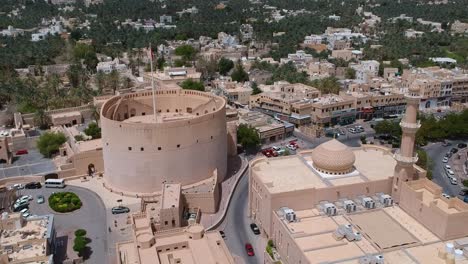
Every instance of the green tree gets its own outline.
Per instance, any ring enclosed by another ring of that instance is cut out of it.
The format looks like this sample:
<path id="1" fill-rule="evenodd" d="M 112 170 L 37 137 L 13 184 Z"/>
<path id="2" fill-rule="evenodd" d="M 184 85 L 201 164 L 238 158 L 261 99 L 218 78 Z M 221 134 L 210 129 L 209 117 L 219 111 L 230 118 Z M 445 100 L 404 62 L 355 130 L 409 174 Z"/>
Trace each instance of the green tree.
<path id="1" fill-rule="evenodd" d="M 184 89 L 191 90 L 205 91 L 205 89 L 203 83 L 195 81 L 191 80 L 193 79 L 189 79 L 184 81 L 179 85 Z"/>
<path id="2" fill-rule="evenodd" d="M 60 132 L 46 132 L 40 136 L 37 142 L 37 147 L 42 155 L 48 158 L 50 158 L 54 153 L 58 152 L 60 146 L 66 142 L 66 138 L 64 134 Z"/>
<path id="3" fill-rule="evenodd" d="M 245 71 L 241 63 L 242 62 L 238 62 L 235 69 L 234 70 L 231 75 L 231 77 L 233 81 L 242 82 L 248 81 L 249 79 L 248 73 Z"/>
<path id="4" fill-rule="evenodd" d="M 262 93 L 262 91 L 258 86 L 256 82 L 252 82 L 251 86 L 252 90 L 252 95 L 254 95 Z"/>
<path id="5" fill-rule="evenodd" d="M 94 47 L 89 45 L 83 44 L 77 44 L 74 49 L 73 51 L 73 55 L 76 61 L 79 62 L 83 61 L 83 64 L 87 66 L 85 67 L 90 71 L 94 72 L 98 63 L 98 61 Z"/>
<path id="6" fill-rule="evenodd" d="M 356 73 L 355 69 L 351 68 L 347 67 L 349 68 L 346 68 L 345 74 L 345 78 L 350 79 L 355 79 L 356 77 Z"/>
<path id="7" fill-rule="evenodd" d="M 244 149 L 249 150 L 255 150 L 259 147 L 261 142 L 260 139 L 258 132 L 254 127 L 245 124 L 241 124 L 238 126 L 237 133 L 237 141 Z"/>
<path id="8" fill-rule="evenodd" d="M 195 57 L 196 53 L 196 50 L 190 45 L 181 45 L 175 49 L 175 53 L 177 56 L 181 56 L 184 61 L 193 61 Z"/>
<path id="9" fill-rule="evenodd" d="M 431 180 L 432 180 L 432 175 L 433 163 L 432 159 L 428 156 L 426 151 L 422 149 L 418 149 L 420 150 L 416 150 L 418 156 L 418 160 L 416 164 L 427 171 L 427 173 L 426 177 Z"/>
<path id="10" fill-rule="evenodd" d="M 325 77 L 327 78 L 313 80 L 311 84 L 322 92 L 322 94 L 326 94 L 331 93 L 338 94 L 340 90 L 340 85 L 337 78 L 333 77 Z"/>
<path id="11" fill-rule="evenodd" d="M 84 131 L 85 134 L 92 137 L 92 139 L 96 139 L 101 138 L 101 129 L 96 122 L 93 122 L 88 125 L 88 126 Z"/>
<path id="12" fill-rule="evenodd" d="M 234 62 L 231 60 L 223 57 L 219 60 L 218 65 L 218 70 L 221 75 L 226 75 L 234 66 Z"/>

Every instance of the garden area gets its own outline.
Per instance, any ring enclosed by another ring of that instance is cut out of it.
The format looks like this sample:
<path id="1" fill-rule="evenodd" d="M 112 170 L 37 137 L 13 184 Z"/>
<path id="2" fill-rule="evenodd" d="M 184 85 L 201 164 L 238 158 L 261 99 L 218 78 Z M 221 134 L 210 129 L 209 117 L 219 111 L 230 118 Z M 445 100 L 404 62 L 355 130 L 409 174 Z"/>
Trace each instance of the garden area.
<path id="1" fill-rule="evenodd" d="M 82 203 L 80 199 L 75 193 L 71 192 L 59 192 L 51 195 L 48 200 L 49 202 L 49 206 L 55 211 L 61 213 L 71 212 L 81 208 L 82 204 Z"/>

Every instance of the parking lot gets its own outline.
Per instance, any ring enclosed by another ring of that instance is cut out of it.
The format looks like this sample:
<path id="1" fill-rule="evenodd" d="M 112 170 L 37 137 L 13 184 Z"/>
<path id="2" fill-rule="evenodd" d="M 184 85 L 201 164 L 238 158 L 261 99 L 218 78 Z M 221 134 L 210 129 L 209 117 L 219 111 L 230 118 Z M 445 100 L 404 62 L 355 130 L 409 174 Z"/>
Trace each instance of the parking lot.
<path id="1" fill-rule="evenodd" d="M 0 163 L 0 179 L 10 177 L 20 176 L 35 175 L 40 175 L 48 173 L 55 172 L 56 168 L 52 160 L 45 158 L 35 149 L 30 149 L 28 154 L 13 156 L 13 164 Z"/>

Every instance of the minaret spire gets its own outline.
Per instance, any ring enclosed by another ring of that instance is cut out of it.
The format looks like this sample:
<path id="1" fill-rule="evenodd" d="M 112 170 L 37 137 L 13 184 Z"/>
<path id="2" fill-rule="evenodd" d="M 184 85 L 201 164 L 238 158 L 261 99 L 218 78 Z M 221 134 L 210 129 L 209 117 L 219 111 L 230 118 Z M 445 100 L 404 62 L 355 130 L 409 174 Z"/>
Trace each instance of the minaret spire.
<path id="1" fill-rule="evenodd" d="M 394 175 L 392 187 L 392 196 L 395 202 L 399 202 L 402 183 L 411 180 L 415 179 L 414 165 L 418 159 L 417 155 L 414 153 L 415 141 L 415 136 L 417 131 L 421 126 L 417 118 L 417 114 L 420 101 L 419 87 L 413 86 L 408 89 L 408 92 L 405 97 L 407 102 L 406 110 L 404 118 L 401 120 L 400 125 L 402 129 L 402 136 L 400 148 L 395 154 L 394 156 L 397 162 Z"/>

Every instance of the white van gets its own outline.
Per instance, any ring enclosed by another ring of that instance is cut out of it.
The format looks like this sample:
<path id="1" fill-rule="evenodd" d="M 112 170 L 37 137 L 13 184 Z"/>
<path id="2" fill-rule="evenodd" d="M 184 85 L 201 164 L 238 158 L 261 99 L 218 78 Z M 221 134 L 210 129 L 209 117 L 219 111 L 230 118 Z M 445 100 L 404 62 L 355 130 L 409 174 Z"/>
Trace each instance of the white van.
<path id="1" fill-rule="evenodd" d="M 45 187 L 48 188 L 64 188 L 65 186 L 64 179 L 49 179 L 45 181 Z"/>

